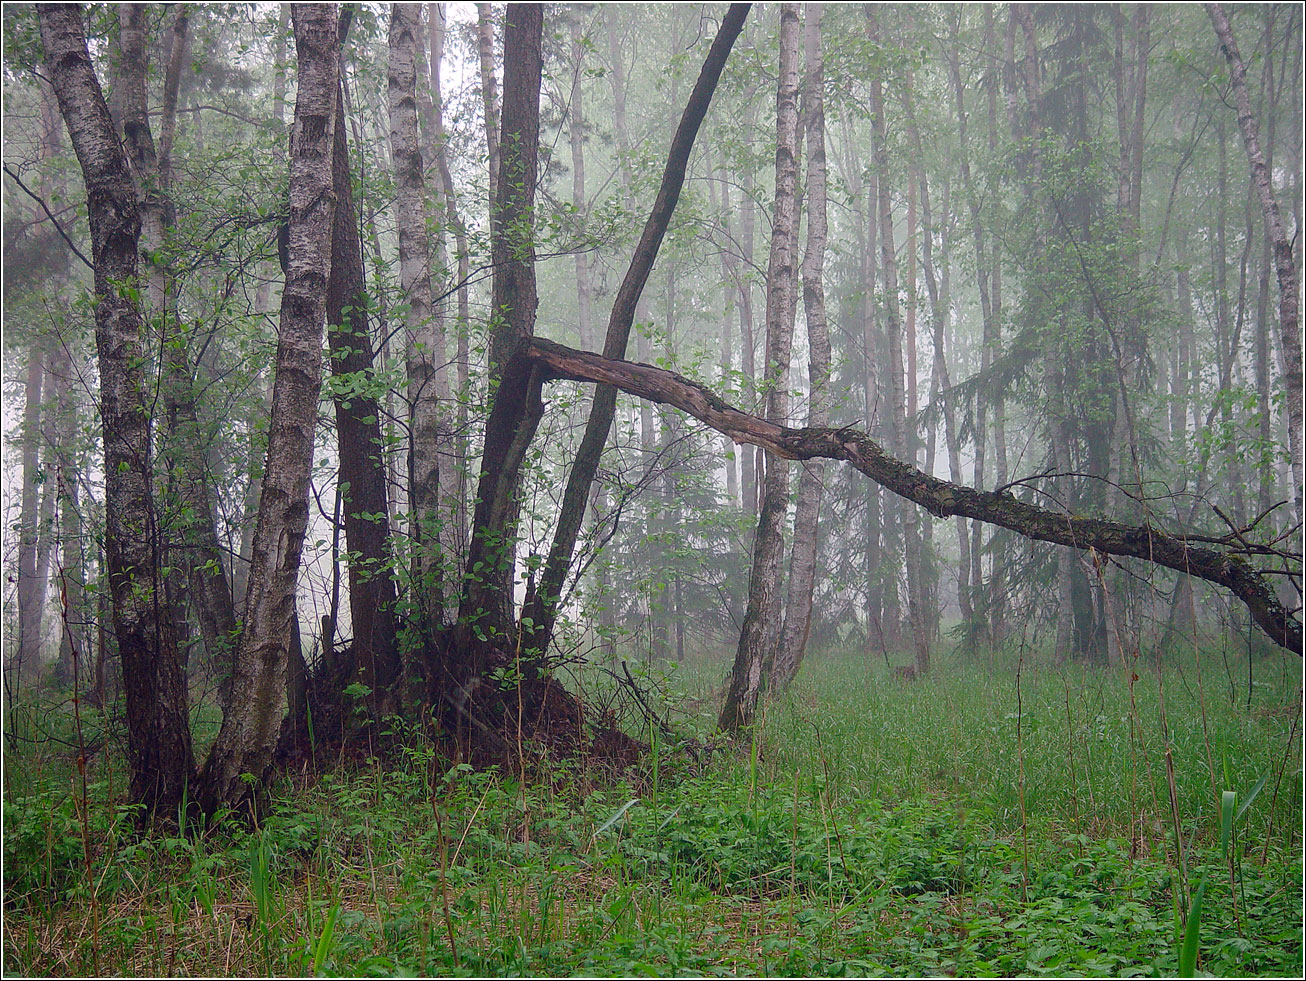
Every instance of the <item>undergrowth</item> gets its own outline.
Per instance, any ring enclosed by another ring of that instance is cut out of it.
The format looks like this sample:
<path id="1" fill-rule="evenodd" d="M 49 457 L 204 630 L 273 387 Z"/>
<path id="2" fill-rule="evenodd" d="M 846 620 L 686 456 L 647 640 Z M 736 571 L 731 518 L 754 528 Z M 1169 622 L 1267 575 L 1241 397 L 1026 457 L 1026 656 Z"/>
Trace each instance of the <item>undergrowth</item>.
<path id="1" fill-rule="evenodd" d="M 659 676 L 661 710 L 679 732 L 699 731 L 693 755 L 653 727 L 648 758 L 623 778 L 600 777 L 578 764 L 540 764 L 535 775 L 482 770 L 440 758 L 416 729 L 402 733 L 402 751 L 390 762 L 288 774 L 257 827 L 221 820 L 187 834 L 141 835 L 119 799 L 124 782 L 111 737 L 93 759 L 86 814 L 81 813 L 68 746 L 28 735 L 5 753 L 3 966 L 6 974 L 535 975 L 779 974 L 784 975 L 1176 975 L 1190 934 L 1199 971 L 1218 976 L 1298 976 L 1302 957 L 1301 758 L 1294 676 L 1258 679 L 1229 691 L 1222 676 L 1177 663 L 1160 674 L 1022 665 L 1018 718 L 1014 666 L 940 658 L 930 679 L 905 685 L 850 658 L 814 659 L 792 692 L 771 702 L 752 741 L 729 747 L 708 734 L 712 675 L 687 670 Z"/>

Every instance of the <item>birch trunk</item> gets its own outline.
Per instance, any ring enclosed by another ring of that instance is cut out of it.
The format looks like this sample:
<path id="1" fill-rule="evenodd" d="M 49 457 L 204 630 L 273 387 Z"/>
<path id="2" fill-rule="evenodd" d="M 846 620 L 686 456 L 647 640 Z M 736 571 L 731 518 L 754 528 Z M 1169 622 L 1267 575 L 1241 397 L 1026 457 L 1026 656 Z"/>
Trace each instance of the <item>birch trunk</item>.
<path id="1" fill-rule="evenodd" d="M 822 4 L 812 3 L 807 5 L 804 32 L 805 71 L 803 101 L 807 151 L 807 241 L 801 271 L 803 297 L 809 344 L 809 400 L 807 426 L 824 427 L 829 423 L 828 386 L 831 353 L 827 324 L 823 278 L 827 233 L 825 125 L 823 102 Z M 784 625 L 769 684 L 783 690 L 796 675 L 804 657 L 811 626 L 813 593 L 817 562 L 818 525 L 826 466 L 813 460 L 803 466 L 798 487 L 791 562 Z"/>
<path id="2" fill-rule="evenodd" d="M 200 795 L 207 809 L 248 806 L 269 769 L 286 703 L 286 685 L 299 566 L 308 516 L 308 495 L 322 373 L 325 296 L 330 272 L 331 230 L 336 203 L 331 178 L 340 56 L 334 4 L 296 4 L 292 11 L 299 80 L 291 142 L 288 271 L 283 293 L 266 461 L 249 575 L 245 624 L 235 658 L 230 704 L 200 780 Z M 247 773 L 255 777 L 253 785 L 242 778 Z"/>
<path id="3" fill-rule="evenodd" d="M 467 496 L 469 369 L 469 328 L 471 320 L 469 307 L 470 249 L 466 224 L 460 215 L 456 190 L 448 163 L 447 139 L 444 129 L 440 78 L 444 45 L 444 23 L 443 4 L 429 3 L 431 92 L 433 105 L 435 154 L 445 219 L 453 231 L 455 244 L 456 278 L 455 350 L 454 359 L 457 404 L 454 417 L 453 460 L 447 459 L 441 470 L 441 491 L 450 510 L 443 527 L 447 549 L 460 556 L 466 553 L 468 514 Z"/>
<path id="4" fill-rule="evenodd" d="M 494 36 L 493 5 L 489 3 L 477 3 L 477 38 L 482 99 L 487 146 L 489 184 L 487 197 L 490 213 L 493 214 L 497 197 L 500 164 L 498 92 L 494 66 Z"/>
<path id="5" fill-rule="evenodd" d="M 1236 99 L 1238 123 L 1248 158 L 1252 181 L 1258 195 L 1272 248 L 1279 289 L 1280 352 L 1287 397 L 1290 451 L 1294 481 L 1297 521 L 1303 518 L 1303 391 L 1302 349 L 1299 322 L 1298 275 L 1292 244 L 1284 225 L 1272 182 L 1271 173 L 1261 149 L 1258 123 L 1252 109 L 1245 82 L 1246 70 L 1225 13 L 1219 3 L 1207 3 L 1206 8 L 1230 67 L 1230 82 Z"/>
<path id="6" fill-rule="evenodd" d="M 796 185 L 799 10 L 797 4 L 785 3 L 780 7 L 779 75 L 777 102 L 776 184 L 767 285 L 767 421 L 783 426 L 789 411 L 788 388 L 796 299 L 796 252 L 797 218 Z M 769 655 L 768 646 L 778 631 L 780 608 L 779 578 L 784 548 L 783 525 L 788 505 L 789 471 L 785 460 L 772 456 L 767 462 L 745 614 L 729 686 L 718 721 L 720 728 L 732 734 L 752 724 L 763 679 L 763 666 Z"/>
<path id="7" fill-rule="evenodd" d="M 173 813 L 183 800 L 193 767 L 186 689 L 171 620 L 160 615 L 163 593 L 158 531 L 153 494 L 152 454 L 142 346 L 143 318 L 133 293 L 120 286 L 137 282 L 140 215 L 127 160 L 121 148 L 89 55 L 80 8 L 69 3 L 39 7 L 40 28 L 48 70 L 86 184 L 96 289 L 95 330 L 100 376 L 100 415 L 103 428 L 105 488 L 105 558 L 112 601 L 113 630 L 121 659 L 126 697 L 131 800 L 144 805 L 146 814 Z"/>
<path id="8" fill-rule="evenodd" d="M 395 175 L 401 288 L 407 301 L 405 348 L 410 442 L 409 453 L 409 499 L 413 541 L 412 571 L 419 619 L 428 638 L 444 617 L 444 560 L 441 547 L 442 513 L 440 503 L 441 402 L 447 398 L 442 312 L 433 307 L 426 214 L 427 204 L 422 152 L 418 132 L 416 48 L 421 34 L 420 7 L 410 4 L 392 4 L 389 35 L 389 98 L 390 136 Z"/>

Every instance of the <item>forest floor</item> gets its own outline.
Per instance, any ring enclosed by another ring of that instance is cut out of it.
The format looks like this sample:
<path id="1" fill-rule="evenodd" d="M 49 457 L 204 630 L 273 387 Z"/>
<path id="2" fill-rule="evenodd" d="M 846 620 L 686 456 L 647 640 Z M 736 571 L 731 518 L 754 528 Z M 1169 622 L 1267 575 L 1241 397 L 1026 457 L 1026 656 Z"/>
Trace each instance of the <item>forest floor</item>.
<path id="1" fill-rule="evenodd" d="M 1302 771 L 1299 661 L 1277 655 L 1254 660 L 1216 653 L 1174 660 L 1163 670 L 1089 668 L 939 654 L 929 679 L 892 680 L 886 665 L 838 655 L 811 658 L 790 694 L 769 703 L 752 740 L 733 747 L 709 738 L 723 662 L 644 672 L 675 732 L 696 732 L 698 760 L 653 726 L 646 760 L 623 775 L 543 759 L 528 772 L 479 771 L 440 758 L 419 731 L 391 731 L 392 755 L 289 774 L 257 828 L 226 822 L 195 835 L 140 836 L 119 801 L 124 779 L 111 739 L 90 761 L 84 812 L 68 714 L 47 695 L 8 710 L 4 767 L 4 975 L 942 975 L 1176 975 L 1192 968 L 1216 976 L 1299 976 L 1302 965 Z"/>

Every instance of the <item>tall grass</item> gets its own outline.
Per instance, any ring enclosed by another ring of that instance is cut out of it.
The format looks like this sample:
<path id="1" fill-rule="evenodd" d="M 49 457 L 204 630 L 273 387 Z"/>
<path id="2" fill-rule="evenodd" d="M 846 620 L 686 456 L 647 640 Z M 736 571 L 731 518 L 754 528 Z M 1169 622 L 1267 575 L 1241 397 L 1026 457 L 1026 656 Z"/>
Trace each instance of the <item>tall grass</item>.
<path id="1" fill-rule="evenodd" d="M 6 755 L 4 971 L 64 975 L 100 969 L 123 974 L 917 974 L 1295 974 L 1301 963 L 1301 755 L 1296 714 L 1297 676 L 1272 658 L 1253 663 L 1249 707 L 1246 663 L 1194 657 L 1144 671 L 1050 664 L 1026 651 L 1017 701 L 1014 662 L 936 654 L 931 677 L 907 683 L 849 656 L 813 657 L 791 691 L 769 702 L 753 738 L 734 747 L 708 735 L 723 664 L 689 664 L 660 678 L 674 728 L 706 738 L 696 760 L 659 729 L 644 763 L 620 779 L 562 762 L 525 773 L 479 772 L 441 760 L 414 726 L 396 759 L 284 782 L 257 830 L 222 820 L 198 834 L 139 836 L 116 798 L 123 785 L 111 739 L 92 763 L 86 831 L 94 847 L 92 876 L 85 875 L 82 820 L 70 791 L 71 760 L 39 741 Z"/>
<path id="2" fill-rule="evenodd" d="M 990 810 L 1004 832 L 1019 827 L 1020 810 L 1016 731 L 1022 726 L 1026 806 L 1029 822 L 1096 837 L 1140 835 L 1150 838 L 1170 822 L 1165 756 L 1168 749 L 1174 764 L 1178 810 L 1189 833 L 1214 834 L 1223 790 L 1247 793 L 1263 778 L 1284 781 L 1276 806 L 1256 809 L 1248 830 L 1256 838 L 1272 833 L 1283 848 L 1293 848 L 1302 817 L 1300 752 L 1285 757 L 1298 692 L 1296 674 L 1286 677 L 1270 659 L 1258 667 L 1265 679 L 1254 682 L 1250 709 L 1243 686 L 1227 698 L 1223 661 L 1203 664 L 1188 658 L 1162 668 L 1105 668 L 1075 664 L 1024 664 L 1018 703 L 1015 665 L 954 655 L 936 656 L 932 674 L 911 683 L 889 677 L 886 667 L 839 655 L 810 660 L 798 683 L 766 712 L 763 760 L 773 780 L 798 769 L 828 768 L 841 797 L 896 799 L 942 798 Z M 1206 682 L 1205 710 L 1197 678 L 1215 672 Z M 1169 725 L 1162 725 L 1161 698 L 1165 699 Z"/>

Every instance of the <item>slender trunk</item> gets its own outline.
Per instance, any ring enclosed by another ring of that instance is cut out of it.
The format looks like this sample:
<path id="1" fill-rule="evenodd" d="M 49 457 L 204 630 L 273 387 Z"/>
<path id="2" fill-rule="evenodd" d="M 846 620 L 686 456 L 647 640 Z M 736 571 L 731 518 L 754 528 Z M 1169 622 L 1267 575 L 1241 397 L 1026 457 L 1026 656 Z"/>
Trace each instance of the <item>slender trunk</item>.
<path id="1" fill-rule="evenodd" d="M 493 5 L 489 3 L 477 3 L 477 36 L 482 99 L 487 148 L 489 184 L 487 197 L 490 213 L 493 214 L 498 191 L 500 162 L 498 90 L 494 67 L 494 32 Z M 505 49 L 505 66 L 507 61 Z"/>
<path id="2" fill-rule="evenodd" d="M 776 184 L 767 285 L 767 420 L 782 426 L 788 417 L 788 383 L 796 302 L 796 240 L 798 220 L 796 196 L 798 117 L 797 109 L 799 5 L 785 2 L 780 9 L 779 81 L 777 92 Z M 766 466 L 762 504 L 754 544 L 747 605 L 729 688 L 717 724 L 732 734 L 752 723 L 763 680 L 763 666 L 771 652 L 767 648 L 779 625 L 780 604 L 779 579 L 784 548 L 783 525 L 788 505 L 789 469 L 784 459 L 771 456 Z"/>
<path id="3" fill-rule="evenodd" d="M 501 146 L 503 150 L 492 217 L 491 256 L 494 270 L 491 307 L 495 315 L 490 339 L 489 374 L 498 383 L 486 427 L 465 584 L 460 604 L 457 637 L 458 662 L 448 665 L 449 677 L 439 681 L 444 692 L 483 676 L 490 667 L 522 654 L 515 633 L 513 610 L 520 470 L 542 412 L 540 372 L 521 356 L 534 330 L 537 299 L 534 261 L 533 216 L 538 166 L 540 85 L 542 65 L 543 10 L 538 4 L 510 4 L 504 26 L 505 71 Z"/>
<path id="4" fill-rule="evenodd" d="M 933 374 L 938 390 L 942 390 L 942 410 L 945 444 L 948 453 L 950 479 L 955 483 L 961 483 L 960 437 L 950 391 L 952 386 L 946 359 L 946 325 L 949 305 L 947 268 L 948 258 L 946 251 L 942 258 L 943 271 L 936 269 L 933 252 L 934 229 L 948 224 L 949 194 L 944 195 L 944 212 L 936 223 L 932 211 L 922 145 L 912 102 L 909 96 L 906 102 L 908 132 L 913 153 L 913 164 L 919 189 L 922 218 L 923 264 L 931 312 L 933 343 Z M 958 600 L 963 620 L 971 624 L 974 614 L 971 598 L 970 579 L 971 566 L 970 541 L 965 518 L 959 515 L 956 519 L 959 551 Z M 979 448 L 984 441 L 977 435 L 977 459 L 983 456 Z M 969 175 L 968 166 L 963 162 L 964 177 Z M 932 465 L 926 464 L 926 473 L 933 473 Z M 931 402 L 937 396 L 932 389 Z M 977 462 L 976 487 L 979 482 Z"/>
<path id="5" fill-rule="evenodd" d="M 469 373 L 470 277 L 470 249 L 466 224 L 460 216 L 456 190 L 449 167 L 440 82 L 445 37 L 443 4 L 429 3 L 431 89 L 433 108 L 435 156 L 439 177 L 440 199 L 443 203 L 443 216 L 454 235 L 456 271 L 455 354 L 456 405 L 452 444 L 446 444 L 440 475 L 441 494 L 449 511 L 441 528 L 446 552 L 460 556 L 466 553 L 468 516 L 467 491 Z M 447 426 L 448 412 L 444 416 Z"/>
<path id="6" fill-rule="evenodd" d="M 396 214 L 398 229 L 401 288 L 407 300 L 405 356 L 410 441 L 408 479 L 413 541 L 412 571 L 419 625 L 429 641 L 444 617 L 444 558 L 441 547 L 442 510 L 440 504 L 441 401 L 447 400 L 442 309 L 433 308 L 423 156 L 418 133 L 416 48 L 421 34 L 420 7 L 410 4 L 392 4 L 389 37 L 389 96 L 390 136 L 397 189 Z"/>
<path id="7" fill-rule="evenodd" d="M 746 404 L 751 404 L 757 389 L 752 281 L 749 270 L 753 263 L 756 203 L 754 197 L 754 177 L 750 168 L 744 175 L 741 209 L 741 248 L 744 258 L 739 284 L 739 319 L 741 335 L 741 366 Z M 752 516 L 758 512 L 759 497 L 761 449 L 746 444 L 742 449 L 741 485 L 744 512 Z"/>
<path id="8" fill-rule="evenodd" d="M 22 454 L 22 490 L 20 519 L 17 597 L 19 616 L 19 640 L 16 665 L 20 677 L 40 669 L 42 625 L 45 601 L 45 583 L 38 575 L 38 548 L 46 533 L 40 523 L 42 489 L 47 496 L 51 488 L 39 482 L 42 389 L 44 378 L 43 355 L 39 344 L 34 343 L 29 347 L 24 397 Z"/>
<path id="9" fill-rule="evenodd" d="M 733 250 L 730 220 L 730 196 L 728 184 L 722 178 L 725 171 L 718 169 L 709 183 L 709 204 L 718 228 L 722 289 L 722 314 L 719 355 L 720 389 L 724 394 L 732 391 L 733 337 L 731 315 L 734 311 L 739 273 L 739 261 Z M 722 450 L 725 473 L 726 498 L 732 507 L 739 505 L 738 452 L 732 441 L 723 437 Z"/>
<path id="10" fill-rule="evenodd" d="M 292 9 L 299 77 L 290 155 L 290 211 L 288 227 L 288 272 L 283 292 L 267 454 L 250 570 L 245 623 L 235 658 L 229 707 L 200 779 L 200 795 L 207 809 L 244 807 L 251 801 L 271 763 L 285 707 L 297 581 L 308 516 L 308 499 L 322 371 L 325 298 L 330 272 L 332 222 L 336 204 L 332 178 L 339 69 L 339 40 L 334 4 L 298 4 Z M 242 777 L 252 773 L 253 784 Z"/>
<path id="11" fill-rule="evenodd" d="M 332 188 L 335 198 L 325 313 L 332 376 L 348 385 L 333 391 L 339 460 L 338 480 L 346 542 L 354 664 L 357 680 L 372 691 L 368 702 L 378 714 L 394 708 L 394 691 L 400 672 L 395 609 L 396 591 L 391 569 L 390 529 L 379 403 L 372 393 L 376 387 L 373 349 L 367 314 L 362 243 L 353 198 L 342 86 L 337 92 L 332 154 Z"/>
<path id="12" fill-rule="evenodd" d="M 892 443 L 900 459 L 916 460 L 916 444 L 914 418 L 910 427 L 906 418 L 903 370 L 902 327 L 898 298 L 898 279 L 889 183 L 885 175 L 890 174 L 882 78 L 876 77 L 870 81 L 872 125 L 875 135 L 875 159 L 880 176 L 878 197 L 879 229 L 884 286 L 890 402 L 889 415 Z M 919 675 L 929 671 L 929 648 L 925 615 L 921 562 L 920 512 L 909 504 L 902 504 L 901 509 L 909 620 L 913 639 L 914 664 Z M 874 43 L 880 39 L 875 8 L 867 6 L 866 11 L 868 33 Z"/>
<path id="13" fill-rule="evenodd" d="M 1303 396 L 1302 350 L 1298 317 L 1298 274 L 1292 244 L 1283 223 L 1266 159 L 1261 150 L 1258 123 L 1252 110 L 1245 82 L 1246 71 L 1224 11 L 1218 3 L 1208 3 L 1206 8 L 1231 69 L 1230 81 L 1238 108 L 1237 116 L 1249 162 L 1252 180 L 1257 192 L 1271 243 L 1280 292 L 1279 311 L 1282 363 L 1287 399 L 1291 462 L 1293 470 L 1297 519 L 1301 522 L 1303 515 L 1303 458 L 1302 454 Z"/>
<path id="14" fill-rule="evenodd" d="M 193 768 L 185 683 L 171 621 L 163 613 L 164 595 L 154 502 L 151 444 L 142 346 L 143 318 L 134 292 L 122 286 L 137 283 L 140 216 L 127 159 L 121 148 L 88 52 L 80 9 L 74 5 L 54 4 L 38 8 L 47 68 L 86 183 L 97 298 L 95 316 L 104 448 L 105 555 L 116 637 L 126 691 L 131 800 L 143 804 L 147 813 L 173 813 L 183 800 Z"/>
<path id="15" fill-rule="evenodd" d="M 246 420 L 247 433 L 244 468 L 249 476 L 242 502 L 240 535 L 236 560 L 233 564 L 233 598 L 237 604 L 238 620 L 243 622 L 247 596 L 250 564 L 252 555 L 254 533 L 257 523 L 258 505 L 262 495 L 263 467 L 264 462 L 260 435 L 266 431 L 269 395 L 266 375 L 259 370 L 251 381 L 249 414 Z"/>
<path id="16" fill-rule="evenodd" d="M 829 423 L 828 386 L 831 353 L 827 326 L 823 278 L 827 231 L 825 125 L 823 101 L 822 3 L 807 5 L 804 29 L 804 61 L 803 114 L 807 149 L 807 238 L 801 271 L 803 297 L 809 344 L 809 402 L 807 426 L 824 427 Z M 818 522 L 826 467 L 813 461 L 803 467 L 799 481 L 795 514 L 794 537 L 783 631 L 769 684 L 783 690 L 796 675 L 804 657 L 810 632 L 817 559 Z"/>
<path id="17" fill-rule="evenodd" d="M 208 442 L 199 424 L 195 375 L 188 353 L 190 337 L 185 333 L 177 309 L 176 273 L 159 258 L 147 263 L 146 277 L 151 313 L 162 344 L 165 427 L 160 439 L 160 454 L 167 471 L 166 493 L 170 514 L 166 535 L 172 563 L 185 570 L 192 606 L 198 620 L 206 654 L 221 676 L 227 675 L 238 627 L 232 591 L 215 518 L 215 497 L 210 484 L 205 453 Z M 175 207 L 171 198 L 171 149 L 174 139 L 181 70 L 188 51 L 188 16 L 185 6 L 178 7 L 172 22 L 159 144 L 156 152 L 149 119 L 146 91 L 146 4 L 131 4 L 121 7 L 124 126 L 126 145 L 135 175 L 142 223 L 142 242 L 147 256 L 163 256 L 175 223 Z M 181 596 L 181 583 L 172 580 L 169 591 Z"/>
<path id="18" fill-rule="evenodd" d="M 286 101 L 286 55 L 290 10 L 290 4 L 283 3 L 278 5 L 277 23 L 273 49 L 274 69 L 273 92 L 273 117 L 279 132 L 285 129 Z"/>
<path id="19" fill-rule="evenodd" d="M 568 130 L 572 167 L 572 203 L 578 220 L 583 223 L 587 219 L 588 206 L 587 202 L 584 145 L 585 133 L 583 67 L 586 48 L 582 38 L 579 16 L 573 16 L 570 21 L 570 40 L 574 82 L 571 92 L 571 103 L 568 121 Z M 582 247 L 576 251 L 574 262 L 575 266 L 579 336 L 581 348 L 593 350 L 590 306 L 592 291 L 588 249 Z"/>
<path id="20" fill-rule="evenodd" d="M 863 399 L 863 422 L 868 433 L 876 432 L 879 416 L 879 387 L 876 371 L 876 353 L 875 296 L 877 224 L 873 216 L 878 195 L 878 177 L 870 167 L 870 182 L 863 193 L 860 176 L 861 167 L 852 149 L 846 120 L 843 143 L 848 149 L 849 159 L 846 168 L 850 196 L 854 203 L 854 231 L 859 270 L 861 335 L 862 362 L 860 368 Z M 866 513 L 863 560 L 866 627 L 864 651 L 868 664 L 879 653 L 885 653 L 883 624 L 884 606 L 881 489 L 873 481 L 867 488 L 864 499 Z"/>
<path id="21" fill-rule="evenodd" d="M 637 307 L 683 185 L 690 154 L 726 60 L 747 14 L 746 5 L 732 5 L 722 22 L 691 93 L 671 144 L 657 195 L 612 308 L 605 337 L 604 357 L 624 358 Z M 535 598 L 522 615 L 533 624 L 526 632 L 529 648 L 542 652 L 547 648 L 587 501 L 615 412 L 616 389 L 601 385 L 596 389 L 590 415 L 567 482 L 555 534 Z M 616 118 L 619 140 L 624 139 L 624 120 L 619 114 Z M 624 91 L 614 78 L 614 93 L 619 94 L 618 105 L 624 100 Z M 651 436 L 651 419 L 640 428 Z"/>
<path id="22" fill-rule="evenodd" d="M 991 367 L 997 335 L 993 304 L 985 222 L 981 213 L 980 195 L 970 169 L 966 110 L 960 68 L 960 44 L 957 34 L 961 9 L 955 8 L 952 26 L 949 66 L 958 131 L 960 172 L 970 218 L 975 254 L 976 283 L 980 302 L 982 323 L 981 374 L 986 376 Z M 983 549 L 982 524 L 974 523 L 970 543 L 961 542 L 963 561 L 969 560 L 970 568 L 962 570 L 959 587 L 959 599 L 963 616 L 970 624 L 971 636 L 978 640 L 987 633 L 987 641 L 992 645 L 994 637 L 987 617 L 976 617 L 976 604 L 983 604 L 982 587 L 983 578 L 982 561 Z M 977 397 L 975 401 L 974 450 L 974 487 L 984 489 L 986 476 L 987 418 L 988 398 Z M 993 40 L 992 11 L 986 7 L 983 48 L 991 51 Z M 955 458 L 951 443 L 948 454 Z"/>
<path id="23" fill-rule="evenodd" d="M 79 402 L 73 383 L 73 368 L 66 338 L 56 337 L 50 357 L 48 376 L 53 385 L 53 397 L 48 404 L 53 410 L 53 418 L 45 420 L 49 432 L 48 444 L 55 455 L 53 473 L 59 506 L 59 585 L 66 601 L 66 621 L 60 635 L 58 666 L 60 680 L 71 684 L 73 677 L 73 657 L 84 658 L 90 654 L 86 628 L 88 612 L 85 608 L 84 590 L 86 569 L 82 535 L 83 524 L 79 501 L 79 480 L 83 471 L 78 450 Z M 85 672 L 90 664 L 83 659 L 81 671 Z"/>

